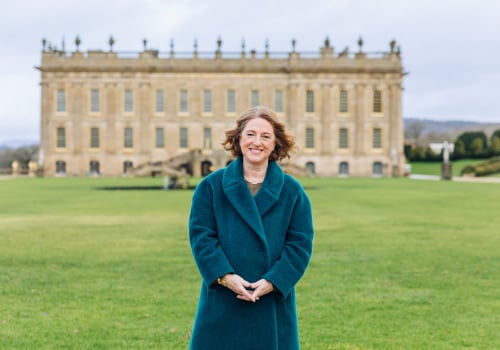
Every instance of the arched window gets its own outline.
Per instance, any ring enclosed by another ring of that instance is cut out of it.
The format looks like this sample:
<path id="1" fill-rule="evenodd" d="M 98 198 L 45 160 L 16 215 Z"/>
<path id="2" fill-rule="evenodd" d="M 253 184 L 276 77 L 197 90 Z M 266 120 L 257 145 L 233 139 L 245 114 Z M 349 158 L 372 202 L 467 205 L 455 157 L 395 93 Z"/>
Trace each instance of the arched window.
<path id="1" fill-rule="evenodd" d="M 65 175 L 66 173 L 66 162 L 61 160 L 57 160 L 59 161 L 56 161 L 56 175 Z"/>
<path id="2" fill-rule="evenodd" d="M 313 175 L 315 175 L 315 163 L 313 162 L 307 162 L 306 165 L 306 169 Z"/>
<path id="3" fill-rule="evenodd" d="M 349 174 L 349 166 L 348 162 L 341 162 L 339 165 L 339 175 L 342 176 L 348 176 Z"/>
<path id="4" fill-rule="evenodd" d="M 202 176 L 206 176 L 212 172 L 212 162 L 206 160 L 201 163 L 201 174 Z"/>
<path id="5" fill-rule="evenodd" d="M 90 175 L 99 175 L 100 173 L 100 165 L 98 161 L 90 161 L 89 167 L 89 171 Z"/>
<path id="6" fill-rule="evenodd" d="M 374 162 L 373 165 L 373 176 L 382 176 L 383 174 L 383 167 L 381 162 Z"/>
<path id="7" fill-rule="evenodd" d="M 124 161 L 123 164 L 123 174 L 125 174 L 129 171 L 128 170 L 133 168 L 133 164 L 132 161 Z"/>

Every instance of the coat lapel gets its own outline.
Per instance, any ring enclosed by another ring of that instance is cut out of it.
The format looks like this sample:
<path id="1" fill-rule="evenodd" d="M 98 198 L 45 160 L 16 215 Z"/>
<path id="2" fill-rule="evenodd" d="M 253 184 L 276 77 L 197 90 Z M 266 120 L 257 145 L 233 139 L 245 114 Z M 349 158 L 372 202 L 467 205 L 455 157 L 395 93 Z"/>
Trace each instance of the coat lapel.
<path id="1" fill-rule="evenodd" d="M 254 199 L 248 189 L 243 176 L 243 162 L 241 156 L 229 164 L 225 169 L 222 180 L 223 190 L 231 204 L 243 219 L 255 232 L 267 247 L 267 241 L 265 231 L 262 223 L 261 216 L 265 214 L 278 201 L 281 190 L 283 186 L 283 173 L 280 167 L 274 162 L 270 162 L 264 182 Z"/>

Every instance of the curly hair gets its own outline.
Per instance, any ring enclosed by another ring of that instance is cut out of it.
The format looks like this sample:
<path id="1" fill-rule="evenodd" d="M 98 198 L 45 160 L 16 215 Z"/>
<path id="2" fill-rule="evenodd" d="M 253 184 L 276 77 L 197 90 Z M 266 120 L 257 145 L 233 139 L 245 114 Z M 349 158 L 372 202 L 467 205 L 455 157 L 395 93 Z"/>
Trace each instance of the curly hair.
<path id="1" fill-rule="evenodd" d="M 264 119 L 272 125 L 276 140 L 275 148 L 270 154 L 269 159 L 275 161 L 280 161 L 285 158 L 290 158 L 290 153 L 295 145 L 294 137 L 285 130 L 285 124 L 279 121 L 274 111 L 267 107 L 263 106 L 257 106 L 249 109 L 242 113 L 237 120 L 235 128 L 226 131 L 225 133 L 226 137 L 222 144 L 225 150 L 230 151 L 233 156 L 236 157 L 240 156 L 242 153 L 239 142 L 240 136 L 246 125 L 251 119 L 258 118 Z"/>

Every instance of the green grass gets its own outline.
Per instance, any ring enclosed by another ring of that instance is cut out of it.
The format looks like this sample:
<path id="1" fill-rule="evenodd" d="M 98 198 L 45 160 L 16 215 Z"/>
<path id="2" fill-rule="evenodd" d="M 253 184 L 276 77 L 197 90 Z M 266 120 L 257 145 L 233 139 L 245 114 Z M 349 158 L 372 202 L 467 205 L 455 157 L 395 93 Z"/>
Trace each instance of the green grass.
<path id="1" fill-rule="evenodd" d="M 441 181 L 418 181 L 407 179 L 325 179 L 302 179 L 313 204 L 316 232 L 313 257 L 308 271 L 297 287 L 299 319 L 302 350 L 468 349 L 500 349 L 500 239 L 497 202 L 500 195 L 500 185 Z M 186 349 L 198 298 L 200 278 L 193 261 L 187 239 L 187 219 L 192 191 L 102 190 L 104 186 L 162 186 L 159 179 L 33 179 L 0 180 L 0 349 Z"/>
<path id="2" fill-rule="evenodd" d="M 412 162 L 411 165 L 412 168 L 411 171 L 412 174 L 435 175 L 440 176 L 441 174 L 441 170 L 442 162 Z M 466 166 L 484 162 L 484 159 L 461 159 L 463 160 L 452 161 L 452 172 L 453 176 L 461 176 L 461 170 Z"/>

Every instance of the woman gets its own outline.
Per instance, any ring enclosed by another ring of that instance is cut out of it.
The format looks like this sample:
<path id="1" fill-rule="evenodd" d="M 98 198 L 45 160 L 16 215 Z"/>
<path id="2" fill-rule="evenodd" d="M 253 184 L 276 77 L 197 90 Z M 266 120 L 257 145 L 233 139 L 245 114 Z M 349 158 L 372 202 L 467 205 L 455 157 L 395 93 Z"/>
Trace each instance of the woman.
<path id="1" fill-rule="evenodd" d="M 276 162 L 286 157 L 294 146 L 293 138 L 285 131 L 284 123 L 279 122 L 274 112 L 266 107 L 254 107 L 243 113 L 239 118 L 234 129 L 227 131 L 223 145 L 236 159 L 225 168 L 217 170 L 202 180 L 194 192 L 189 222 L 189 236 L 193 255 L 202 277 L 201 292 L 190 344 L 191 350 L 244 350 L 290 350 L 299 349 L 298 331 L 294 287 L 306 270 L 312 251 L 313 227 L 310 201 L 300 184 L 284 172 Z"/>

